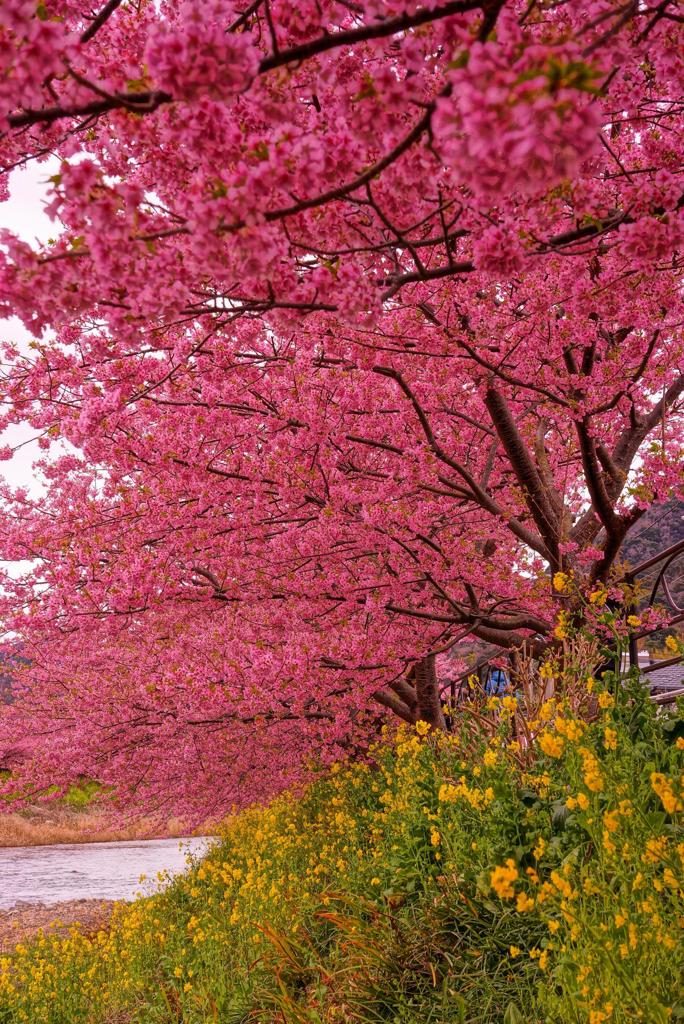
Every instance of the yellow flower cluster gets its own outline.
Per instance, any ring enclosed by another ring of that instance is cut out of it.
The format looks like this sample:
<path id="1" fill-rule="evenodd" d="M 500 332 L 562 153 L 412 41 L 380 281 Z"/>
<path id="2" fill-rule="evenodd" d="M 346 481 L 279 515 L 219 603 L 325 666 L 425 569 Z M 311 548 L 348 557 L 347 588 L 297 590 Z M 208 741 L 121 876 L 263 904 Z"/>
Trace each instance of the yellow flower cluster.
<path id="1" fill-rule="evenodd" d="M 553 631 L 555 638 L 562 640 L 570 638 L 570 632 L 569 617 L 565 611 L 561 611 L 558 616 L 557 623 Z"/>
<path id="2" fill-rule="evenodd" d="M 593 723 L 582 721 L 565 695 L 542 705 L 534 722 L 514 733 L 504 697 L 485 729 L 444 737 L 422 724 L 397 730 L 372 752 L 372 764 L 336 768 L 296 796 L 286 794 L 265 807 L 252 807 L 226 822 L 221 843 L 163 894 L 116 909 L 111 928 L 94 935 L 45 936 L 0 959 L 0 1020 L 5 1024 L 102 1024 L 110 1021 L 183 1019 L 189 1024 L 226 1019 L 234 1012 L 229 987 L 247 991 L 257 975 L 269 1006 L 285 1006 L 291 1020 L 355 1020 L 354 1010 L 324 1003 L 344 999 L 343 988 L 374 972 L 381 961 L 345 963 L 352 931 L 356 958 L 379 947 L 371 929 L 389 928 L 387 943 L 402 932 L 401 907 L 410 902 L 411 941 L 424 930 L 435 943 L 434 921 L 464 913 L 473 932 L 490 918 L 492 893 L 505 902 L 497 926 L 516 986 L 530 976 L 543 1006 L 529 1005 L 529 1018 L 620 1024 L 673 1020 L 675 980 L 684 969 L 680 927 L 684 866 L 684 843 L 663 814 L 651 814 L 655 794 L 669 816 L 682 812 L 681 753 L 674 743 L 654 745 L 652 763 L 659 769 L 639 775 L 632 738 L 609 694 L 603 694 L 606 714 Z M 561 805 L 579 813 L 554 832 L 550 823 L 554 807 Z M 462 956 L 465 963 L 481 963 L 483 942 L 473 940 Z M 342 959 L 314 969 L 319 946 Z M 553 972 L 554 984 L 539 986 L 537 971 Z M 584 670 L 574 682 L 586 701 Z M 297 979 L 290 991 L 277 987 L 291 975 Z M 336 987 L 325 984 L 331 976 L 343 979 Z M 553 760 L 538 763 L 539 750 Z M 507 823 L 515 821 L 515 842 Z"/>
<path id="3" fill-rule="evenodd" d="M 659 798 L 664 808 L 669 814 L 673 814 L 684 809 L 682 801 L 676 794 L 673 782 L 661 773 L 653 772 L 650 776 L 650 780 L 652 788 Z"/>
<path id="4" fill-rule="evenodd" d="M 559 758 L 563 755 L 565 743 L 562 737 L 554 735 L 552 732 L 544 731 L 538 738 L 538 743 L 541 750 L 548 756 L 555 758 Z"/>
<path id="5" fill-rule="evenodd" d="M 590 802 L 585 793 L 581 792 L 575 797 L 567 797 L 566 804 L 569 810 L 575 810 L 578 806 L 582 811 L 586 811 L 590 805 Z"/>
<path id="6" fill-rule="evenodd" d="M 586 787 L 592 792 L 601 792 L 604 788 L 604 781 L 597 758 L 589 748 L 585 747 L 579 747 L 578 751 L 582 759 L 583 765 L 583 780 Z"/>
<path id="7" fill-rule="evenodd" d="M 604 743 L 606 750 L 617 751 L 617 731 L 609 727 L 604 728 Z"/>
<path id="8" fill-rule="evenodd" d="M 464 776 L 457 784 L 445 783 L 440 786 L 438 796 L 440 803 L 455 803 L 462 800 L 478 811 L 487 807 L 494 800 L 494 790 L 490 786 L 483 790 L 476 787 L 468 787 Z"/>
<path id="9" fill-rule="evenodd" d="M 498 896 L 502 899 L 513 899 L 515 895 L 513 884 L 519 877 L 519 873 L 516 867 L 515 862 L 512 858 L 507 858 L 505 865 L 496 866 L 490 875 L 490 884 Z"/>
<path id="10" fill-rule="evenodd" d="M 562 593 L 568 589 L 571 582 L 571 576 L 563 572 L 556 572 L 553 577 L 553 586 L 555 591 Z"/>
<path id="11" fill-rule="evenodd" d="M 558 716 L 554 722 L 554 727 L 558 733 L 566 738 L 569 742 L 576 742 L 581 738 L 585 730 L 585 724 L 575 718 L 569 718 Z"/>

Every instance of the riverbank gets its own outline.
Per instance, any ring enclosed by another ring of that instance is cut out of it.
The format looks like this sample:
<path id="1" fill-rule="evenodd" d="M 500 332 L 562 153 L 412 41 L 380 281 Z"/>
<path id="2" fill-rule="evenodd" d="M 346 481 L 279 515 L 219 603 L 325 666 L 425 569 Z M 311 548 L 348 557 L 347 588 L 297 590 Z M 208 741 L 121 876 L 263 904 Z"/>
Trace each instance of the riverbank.
<path id="1" fill-rule="evenodd" d="M 81 934 L 92 935 L 107 925 L 114 903 L 113 901 L 90 899 L 78 899 L 50 905 L 21 903 L 10 910 L 0 910 L 0 955 L 15 951 L 16 945 L 29 942 L 37 937 L 40 932 L 55 934 L 67 934 L 70 928 L 78 927 Z"/>
<path id="2" fill-rule="evenodd" d="M 187 834 L 187 830 L 178 819 L 172 819 L 162 825 L 148 821 L 132 822 L 123 826 L 114 827 L 106 816 L 94 809 L 74 809 L 61 802 L 47 805 L 32 807 L 20 813 L 0 814 L 0 848 L 47 845 L 121 841 L 137 839 L 162 838 L 176 838 Z"/>

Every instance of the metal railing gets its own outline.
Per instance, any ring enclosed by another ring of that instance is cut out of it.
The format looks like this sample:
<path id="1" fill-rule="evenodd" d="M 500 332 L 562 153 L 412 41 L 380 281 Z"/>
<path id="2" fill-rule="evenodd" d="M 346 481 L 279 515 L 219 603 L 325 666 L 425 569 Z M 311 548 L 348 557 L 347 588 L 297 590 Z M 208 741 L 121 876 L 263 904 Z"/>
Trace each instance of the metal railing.
<path id="1" fill-rule="evenodd" d="M 668 574 L 684 556 L 684 539 L 651 557 L 625 573 L 622 580 L 637 591 L 634 610 L 637 612 L 652 608 L 658 603 L 664 605 L 671 613 L 666 621 L 655 629 L 643 629 L 634 631 L 629 635 L 628 660 L 630 668 L 638 667 L 642 675 L 646 676 L 665 668 L 681 665 L 681 656 L 653 662 L 647 665 L 639 665 L 639 641 L 658 632 L 668 629 L 684 620 L 684 607 L 680 606 L 673 593 L 672 586 L 681 576 L 674 580 L 668 579 Z M 679 696 L 684 694 L 684 684 L 661 694 L 653 694 L 652 699 L 659 704 L 671 703 Z M 650 592 L 645 604 L 639 601 L 638 594 L 639 587 L 645 583 L 649 584 Z M 643 579 L 650 570 L 655 570 Z"/>
<path id="2" fill-rule="evenodd" d="M 628 584 L 638 592 L 639 585 L 648 582 L 651 591 L 645 604 L 637 599 L 634 606 L 635 613 L 660 603 L 664 604 L 672 613 L 667 620 L 655 629 L 643 629 L 629 632 L 627 662 L 629 669 L 637 667 L 644 677 L 665 668 L 681 665 L 683 660 L 679 656 L 654 662 L 643 666 L 639 664 L 639 641 L 658 632 L 668 629 L 684 620 L 684 607 L 679 605 L 672 591 L 673 584 L 679 580 L 668 579 L 668 574 L 684 556 L 684 539 L 644 561 L 624 574 L 620 581 Z M 485 693 L 489 673 L 501 662 L 508 658 L 508 652 L 502 648 L 489 652 L 460 674 L 445 681 L 440 687 L 440 696 L 453 710 L 470 698 L 471 691 L 468 681 L 473 675 L 477 679 L 475 689 Z M 650 696 L 655 703 L 661 705 L 672 703 L 680 696 L 684 695 L 684 684 L 662 693 L 654 693 Z M 645 579 L 641 577 L 650 570 L 656 570 Z M 513 669 L 510 665 L 508 672 L 510 678 Z"/>

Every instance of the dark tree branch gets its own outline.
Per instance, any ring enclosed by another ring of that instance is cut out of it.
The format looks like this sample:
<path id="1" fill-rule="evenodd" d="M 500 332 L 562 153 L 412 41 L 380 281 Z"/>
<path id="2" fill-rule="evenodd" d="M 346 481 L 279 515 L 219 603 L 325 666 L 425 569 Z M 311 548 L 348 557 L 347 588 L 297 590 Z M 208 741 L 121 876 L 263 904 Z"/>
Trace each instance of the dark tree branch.
<path id="1" fill-rule="evenodd" d="M 548 551 L 551 555 L 551 562 L 555 567 L 558 563 L 558 547 L 560 536 L 560 524 L 557 516 L 553 509 L 540 474 L 520 433 L 504 396 L 490 384 L 486 393 L 485 402 L 502 445 L 521 487 L 524 499 Z"/>
<path id="2" fill-rule="evenodd" d="M 95 16 L 90 25 L 83 33 L 80 38 L 80 43 L 84 44 L 94 37 L 94 36 L 121 4 L 122 0 L 110 0 L 102 9 L 99 14 Z"/>

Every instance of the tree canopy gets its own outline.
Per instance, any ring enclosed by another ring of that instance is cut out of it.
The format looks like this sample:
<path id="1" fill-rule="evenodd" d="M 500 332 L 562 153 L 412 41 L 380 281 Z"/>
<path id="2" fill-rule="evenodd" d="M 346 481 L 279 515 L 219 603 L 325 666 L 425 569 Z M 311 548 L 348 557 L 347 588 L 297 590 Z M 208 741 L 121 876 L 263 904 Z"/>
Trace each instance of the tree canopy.
<path id="1" fill-rule="evenodd" d="M 552 633 L 562 598 L 551 585 L 554 573 L 572 574 L 580 587 L 609 587 L 626 532 L 654 502 L 682 495 L 684 183 L 684 17 L 678 2 L 447 0 L 254 0 L 112 0 L 97 11 L 90 0 L 6 0 L 0 12 L 0 190 L 13 168 L 58 157 L 61 167 L 49 180 L 54 240 L 34 247 L 5 231 L 0 239 L 0 314 L 18 316 L 34 338 L 27 350 L 4 329 L 2 426 L 29 422 L 40 436 L 42 493 L 3 488 L 2 558 L 30 565 L 4 581 L 4 625 L 31 660 L 24 689 L 0 719 L 6 737 L 45 736 L 25 774 L 38 785 L 89 773 L 147 807 L 169 802 L 198 817 L 279 788 L 361 743 L 382 710 L 441 724 L 431 655 L 471 637 L 509 649 Z"/>

